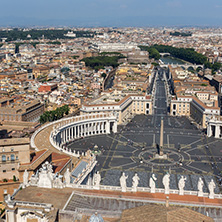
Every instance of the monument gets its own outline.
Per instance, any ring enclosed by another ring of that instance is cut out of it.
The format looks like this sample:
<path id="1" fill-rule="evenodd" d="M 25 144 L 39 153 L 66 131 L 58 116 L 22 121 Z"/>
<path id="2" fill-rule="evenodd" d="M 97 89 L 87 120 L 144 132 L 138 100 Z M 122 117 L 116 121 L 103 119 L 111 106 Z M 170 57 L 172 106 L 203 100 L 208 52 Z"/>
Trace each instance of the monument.
<path id="1" fill-rule="evenodd" d="M 127 177 L 123 171 L 121 178 L 120 176 L 120 184 L 122 192 L 126 192 L 126 188 L 127 188 L 126 184 L 126 180 L 128 177 L 128 175 Z"/>
<path id="2" fill-rule="evenodd" d="M 169 194 L 170 192 L 170 186 L 169 188 L 170 180 L 170 175 L 168 172 L 167 175 L 166 173 L 162 179 L 162 182 L 164 186 L 164 192 L 165 194 Z"/>
<path id="3" fill-rule="evenodd" d="M 29 173 L 28 172 L 26 168 L 23 175 L 23 188 L 25 188 L 28 184 Z"/>
<path id="4" fill-rule="evenodd" d="M 71 182 L 70 178 L 71 176 L 71 171 L 70 173 L 69 168 L 67 168 L 66 172 L 64 174 L 64 178 L 66 186 L 69 186 Z"/>
<path id="5" fill-rule="evenodd" d="M 181 177 L 178 184 L 179 190 L 179 195 L 184 195 L 184 190 L 186 178 L 183 176 L 181 176 Z"/>
<path id="6" fill-rule="evenodd" d="M 40 169 L 39 176 L 37 184 L 38 187 L 47 188 L 52 188 L 53 186 L 53 180 L 52 171 L 52 167 L 49 162 L 46 161 L 43 165 L 42 163 L 42 168 Z"/>
<path id="7" fill-rule="evenodd" d="M 155 193 L 156 183 L 155 182 L 157 179 L 154 173 L 153 173 L 150 178 L 149 180 L 149 184 L 151 193 Z"/>
<path id="8" fill-rule="evenodd" d="M 164 130 L 164 124 L 163 117 L 161 117 L 161 121 L 160 136 L 160 142 L 158 146 L 157 144 L 157 154 L 155 154 L 155 158 L 158 159 L 167 159 L 167 155 L 165 154 L 164 154 L 163 150 L 163 146 Z"/>
<path id="9" fill-rule="evenodd" d="M 210 199 L 214 199 L 214 194 L 215 196 L 214 190 L 216 186 L 213 179 L 212 178 L 208 185 L 209 193 L 209 197 Z"/>
<path id="10" fill-rule="evenodd" d="M 201 197 L 203 196 L 203 189 L 204 183 L 201 177 L 199 177 L 198 184 L 198 196 Z"/>
<path id="11" fill-rule="evenodd" d="M 134 176 L 132 179 L 132 188 L 134 192 L 137 192 L 137 188 L 139 183 L 140 178 L 138 176 L 136 172 Z"/>

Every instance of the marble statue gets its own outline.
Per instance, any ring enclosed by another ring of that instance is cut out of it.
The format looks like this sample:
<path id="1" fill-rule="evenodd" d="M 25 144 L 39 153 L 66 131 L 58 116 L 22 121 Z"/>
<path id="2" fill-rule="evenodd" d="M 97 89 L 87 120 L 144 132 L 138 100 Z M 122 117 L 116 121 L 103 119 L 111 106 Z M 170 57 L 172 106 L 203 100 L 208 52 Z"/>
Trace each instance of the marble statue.
<path id="1" fill-rule="evenodd" d="M 94 176 L 94 185 L 96 189 L 99 189 L 101 180 L 101 176 L 98 170 L 97 172 Z"/>
<path id="2" fill-rule="evenodd" d="M 25 188 L 28 184 L 29 173 L 28 172 L 26 168 L 23 175 L 23 188 Z"/>
<path id="3" fill-rule="evenodd" d="M 214 190 L 216 186 L 213 179 L 211 179 L 210 183 L 208 185 L 209 193 L 209 197 L 210 199 L 214 199 L 214 194 L 215 196 Z"/>
<path id="4" fill-rule="evenodd" d="M 126 184 L 126 180 L 128 177 L 128 175 L 127 177 L 123 171 L 121 178 L 120 176 L 120 184 L 122 191 L 122 192 L 126 192 L 126 188 L 127 188 Z"/>
<path id="5" fill-rule="evenodd" d="M 36 185 L 38 181 L 38 177 L 37 174 L 32 174 L 31 178 L 30 179 L 30 185 L 35 186 Z"/>
<path id="6" fill-rule="evenodd" d="M 136 172 L 134 176 L 132 179 L 132 188 L 135 193 L 137 190 L 137 189 L 139 182 L 140 178 L 138 176 Z"/>
<path id="7" fill-rule="evenodd" d="M 70 173 L 69 169 L 68 167 L 65 173 L 64 172 L 64 177 L 66 186 L 69 185 L 70 185 L 70 181 L 71 171 Z"/>
<path id="8" fill-rule="evenodd" d="M 165 192 L 165 194 L 169 194 L 170 189 L 169 184 L 170 186 L 170 175 L 168 172 L 167 175 L 166 173 L 162 179 L 162 182 L 164 186 Z"/>
<path id="9" fill-rule="evenodd" d="M 201 177 L 199 177 L 198 184 L 198 195 L 199 197 L 203 196 L 203 187 L 204 183 Z"/>
<path id="10" fill-rule="evenodd" d="M 56 188 L 60 189 L 64 188 L 64 185 L 59 177 L 60 176 L 56 176 L 54 180 L 53 181 L 53 187 Z"/>
<path id="11" fill-rule="evenodd" d="M 51 164 L 47 163 L 49 162 L 47 160 L 43 165 L 42 163 L 42 168 L 40 169 L 38 182 L 37 183 L 38 187 L 48 188 L 52 188 L 53 186 L 53 181 L 52 168 Z"/>
<path id="12" fill-rule="evenodd" d="M 184 190 L 186 178 L 183 176 L 181 176 L 181 177 L 178 184 L 179 190 L 179 195 L 184 195 Z"/>
<path id="13" fill-rule="evenodd" d="M 149 185 L 151 189 L 151 193 L 155 193 L 156 183 L 155 182 L 157 179 L 154 173 L 153 173 L 150 178 L 149 181 Z"/>
<path id="14" fill-rule="evenodd" d="M 6 199 L 6 201 L 10 202 L 12 199 L 10 194 L 7 194 Z"/>

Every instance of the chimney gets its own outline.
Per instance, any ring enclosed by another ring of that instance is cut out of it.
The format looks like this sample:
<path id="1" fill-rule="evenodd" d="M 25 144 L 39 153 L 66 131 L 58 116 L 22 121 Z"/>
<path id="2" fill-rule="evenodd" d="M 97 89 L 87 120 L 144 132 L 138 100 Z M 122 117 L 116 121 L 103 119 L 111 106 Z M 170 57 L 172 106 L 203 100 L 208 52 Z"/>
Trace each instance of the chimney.
<path id="1" fill-rule="evenodd" d="M 166 206 L 168 209 L 169 205 L 169 196 L 166 196 Z"/>

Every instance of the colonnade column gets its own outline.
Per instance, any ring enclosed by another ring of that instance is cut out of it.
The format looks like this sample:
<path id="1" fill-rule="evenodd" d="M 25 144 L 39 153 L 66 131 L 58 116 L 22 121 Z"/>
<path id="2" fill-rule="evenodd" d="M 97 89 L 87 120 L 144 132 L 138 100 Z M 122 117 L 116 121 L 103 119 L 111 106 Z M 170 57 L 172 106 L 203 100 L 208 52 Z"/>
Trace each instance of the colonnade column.
<path id="1" fill-rule="evenodd" d="M 114 121 L 113 126 L 113 133 L 117 133 L 117 121 Z"/>
<path id="2" fill-rule="evenodd" d="M 220 131 L 219 126 L 220 125 L 215 125 L 215 138 L 219 138 Z"/>
<path id="3" fill-rule="evenodd" d="M 81 135 L 82 137 L 84 133 L 83 130 L 83 125 L 81 123 Z"/>
<path id="4" fill-rule="evenodd" d="M 91 133 L 93 136 L 94 132 L 94 123 L 92 123 L 91 126 Z"/>
<path id="5" fill-rule="evenodd" d="M 78 137 L 80 137 L 80 125 L 78 125 Z"/>
<path id="6" fill-rule="evenodd" d="M 108 121 L 106 121 L 106 133 L 109 134 L 110 132 L 110 122 Z"/>
<path id="7" fill-rule="evenodd" d="M 207 136 L 210 137 L 212 136 L 212 127 L 209 123 L 207 129 Z"/>
<path id="8" fill-rule="evenodd" d="M 63 130 L 62 133 L 62 143 L 64 143 L 65 139 L 65 130 Z"/>
<path id="9" fill-rule="evenodd" d="M 73 139 L 73 135 L 74 127 L 72 125 L 71 130 L 71 139 Z"/>
<path id="10" fill-rule="evenodd" d="M 76 139 L 77 135 L 77 126 L 75 126 L 74 135 L 74 139 Z"/>

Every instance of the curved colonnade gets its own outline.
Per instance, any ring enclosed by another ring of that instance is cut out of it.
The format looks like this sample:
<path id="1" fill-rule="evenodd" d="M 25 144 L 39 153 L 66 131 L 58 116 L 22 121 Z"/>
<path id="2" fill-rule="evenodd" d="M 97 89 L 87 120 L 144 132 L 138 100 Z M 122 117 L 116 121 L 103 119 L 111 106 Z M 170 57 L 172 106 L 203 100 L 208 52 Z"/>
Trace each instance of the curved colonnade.
<path id="1" fill-rule="evenodd" d="M 65 147 L 66 144 L 80 138 L 85 137 L 96 135 L 104 134 L 108 134 L 112 132 L 115 133 L 117 132 L 117 122 L 116 117 L 110 114 L 101 113 L 99 114 L 93 114 L 77 116 L 59 120 L 45 125 L 36 131 L 33 135 L 31 139 L 31 147 L 32 147 L 38 150 L 38 148 L 35 143 L 35 138 L 38 133 L 49 126 L 53 127 L 49 137 L 50 144 L 55 148 L 60 151 L 62 151 L 72 156 L 79 157 L 81 153 L 69 150 Z"/>

